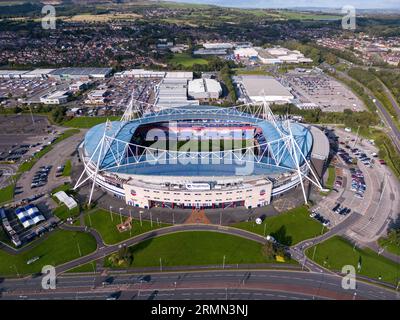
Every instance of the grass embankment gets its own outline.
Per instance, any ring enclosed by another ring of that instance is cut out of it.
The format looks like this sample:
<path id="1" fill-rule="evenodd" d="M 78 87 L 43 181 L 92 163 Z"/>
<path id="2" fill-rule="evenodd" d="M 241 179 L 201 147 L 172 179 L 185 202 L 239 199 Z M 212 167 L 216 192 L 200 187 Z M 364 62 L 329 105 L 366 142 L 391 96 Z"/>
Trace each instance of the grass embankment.
<path id="1" fill-rule="evenodd" d="M 386 238 L 381 238 L 378 240 L 378 244 L 383 248 L 389 252 L 396 255 L 400 256 L 400 246 Z"/>
<path id="2" fill-rule="evenodd" d="M 121 223 L 121 219 L 120 215 L 113 213 L 110 216 L 110 212 L 103 210 L 99 209 L 85 215 L 85 225 L 90 227 L 98 231 L 102 237 L 103 241 L 107 244 L 111 245 L 117 243 L 146 232 L 168 226 L 168 224 L 161 223 L 157 224 L 157 222 L 153 220 L 153 226 L 151 226 L 151 222 L 146 220 L 142 220 L 142 225 L 139 220 L 134 219 L 132 223 L 132 227 L 131 231 L 119 232 L 116 226 Z M 126 216 L 122 216 L 122 221 L 125 222 L 127 218 Z"/>
<path id="3" fill-rule="evenodd" d="M 317 221 L 309 217 L 309 210 L 305 207 L 299 207 L 278 215 L 277 216 L 267 217 L 262 224 L 258 225 L 254 222 L 243 222 L 232 225 L 234 227 L 242 229 L 265 236 L 270 235 L 274 237 L 279 243 L 289 246 L 294 245 L 306 239 L 313 238 L 322 234 L 326 229 Z"/>
<path id="4" fill-rule="evenodd" d="M 357 269 L 357 274 L 378 280 L 380 276 L 382 281 L 396 285 L 400 279 L 400 265 L 378 254 L 370 249 L 362 249 L 355 247 L 348 241 L 338 236 L 335 236 L 313 247 L 307 248 L 306 253 L 307 257 L 324 267 L 331 270 L 340 272 L 343 266 L 348 265 L 352 265 Z M 358 265 L 360 265 L 362 269 L 358 270 Z"/>
<path id="5" fill-rule="evenodd" d="M 14 183 L 2 189 L 0 189 L 0 205 L 4 203 L 11 202 L 14 196 L 14 191 L 15 185 Z"/>
<path id="6" fill-rule="evenodd" d="M 97 268 L 96 267 L 96 262 L 94 261 L 87 263 L 74 268 L 67 271 L 67 273 L 91 273 L 96 272 Z"/>
<path id="7" fill-rule="evenodd" d="M 53 149 L 54 145 L 74 135 L 75 134 L 79 133 L 79 129 L 69 129 L 62 133 L 52 144 L 48 145 L 42 149 L 42 150 L 37 153 L 29 160 L 21 164 L 18 170 L 18 173 L 22 173 L 30 170 L 38 160 Z"/>
<path id="8" fill-rule="evenodd" d="M 11 255 L 1 250 L 0 251 L 0 275 L 4 276 L 25 275 L 40 272 L 43 266 L 48 265 L 56 266 L 67 262 L 88 254 L 96 250 L 96 241 L 91 235 L 87 233 L 59 230 L 49 234 L 48 238 L 38 244 L 31 249 L 18 255 Z M 35 257 L 41 258 L 28 266 L 27 261 Z"/>
<path id="9" fill-rule="evenodd" d="M 162 266 L 180 266 L 203 265 L 217 265 L 222 266 L 225 255 L 225 264 L 245 264 L 268 263 L 277 263 L 275 260 L 266 258 L 262 253 L 262 244 L 246 239 L 230 235 L 213 232 L 203 231 L 198 231 L 194 232 L 182 232 L 166 235 L 145 241 L 128 249 L 133 254 L 133 260 L 130 266 L 135 267 L 141 267 L 160 266 L 160 257 Z M 110 261 L 107 257 L 104 264 L 108 267 L 112 266 Z M 293 260 L 289 262 L 295 263 Z"/>
<path id="10" fill-rule="evenodd" d="M 64 171 L 63 169 L 62 176 L 67 177 L 71 175 L 71 173 L 72 165 L 71 160 L 67 160 L 65 164 Z"/>
<path id="11" fill-rule="evenodd" d="M 122 117 L 118 116 L 100 117 L 88 117 L 84 116 L 82 117 L 76 117 L 67 121 L 63 122 L 62 125 L 66 127 L 79 128 L 90 128 L 96 125 L 103 123 L 107 121 L 107 119 L 111 121 L 116 121 L 120 119 Z"/>

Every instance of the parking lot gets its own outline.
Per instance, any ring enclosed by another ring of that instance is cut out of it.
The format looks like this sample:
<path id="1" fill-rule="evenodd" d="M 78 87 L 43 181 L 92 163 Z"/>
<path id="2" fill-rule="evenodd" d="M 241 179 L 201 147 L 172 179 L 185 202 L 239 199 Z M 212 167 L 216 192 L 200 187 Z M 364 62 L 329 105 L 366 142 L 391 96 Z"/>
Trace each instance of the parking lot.
<path id="1" fill-rule="evenodd" d="M 367 140 L 354 144 L 353 140 L 356 136 L 341 129 L 335 129 L 336 134 L 339 136 L 339 142 L 341 147 L 337 156 L 336 172 L 340 174 L 336 176 L 334 190 L 313 208 L 315 212 L 319 213 L 326 219 L 330 220 L 330 226 L 333 227 L 344 221 L 351 215 L 360 215 L 359 219 L 347 229 L 344 235 L 363 243 L 375 241 L 381 235 L 385 233 L 387 226 L 391 219 L 395 219 L 398 214 L 398 209 L 399 205 L 398 194 L 399 187 L 397 181 L 384 163 L 379 161 L 379 157 L 374 156 L 377 152 L 376 147 Z M 353 159 L 357 159 L 357 164 L 353 163 Z"/>
<path id="2" fill-rule="evenodd" d="M 13 99 L 3 101 L 1 104 L 8 107 L 13 107 L 20 102 L 25 101 L 28 103 L 40 103 L 40 97 L 50 92 L 67 88 L 69 84 L 65 83 L 51 79 L 33 78 L 35 79 L 22 79 L 16 78 L 14 79 L 0 79 L 0 96 L 10 97 Z"/>
<path id="3" fill-rule="evenodd" d="M 3 166 L 9 170 L 15 171 L 14 166 L 21 163 L 25 160 L 31 157 L 34 153 L 39 151 L 48 143 L 47 138 L 54 131 L 51 126 L 50 126 L 46 117 L 34 116 L 33 118 L 29 115 L 2 115 L 0 118 L 0 159 L 3 163 Z M 9 165 L 5 164 L 5 162 L 11 163 Z"/>
<path id="4" fill-rule="evenodd" d="M 154 103 L 155 95 L 155 86 L 159 83 L 159 79 L 143 79 L 121 78 L 111 78 L 106 80 L 98 81 L 95 87 L 84 94 L 83 99 L 69 103 L 69 107 L 74 108 L 80 108 L 79 115 L 95 116 L 112 115 L 122 115 L 130 101 L 131 97 L 136 100 L 144 102 L 143 106 L 147 103 L 151 104 Z M 104 99 L 90 103 L 88 97 L 93 90 L 105 90 Z"/>
<path id="5" fill-rule="evenodd" d="M 310 104 L 308 103 L 313 103 L 323 111 L 332 112 L 340 112 L 346 109 L 350 109 L 354 111 L 360 111 L 364 110 L 364 106 L 362 102 L 352 91 L 336 80 L 324 74 L 290 74 L 290 73 L 282 77 L 281 81 L 291 88 L 296 99 L 301 103 Z"/>

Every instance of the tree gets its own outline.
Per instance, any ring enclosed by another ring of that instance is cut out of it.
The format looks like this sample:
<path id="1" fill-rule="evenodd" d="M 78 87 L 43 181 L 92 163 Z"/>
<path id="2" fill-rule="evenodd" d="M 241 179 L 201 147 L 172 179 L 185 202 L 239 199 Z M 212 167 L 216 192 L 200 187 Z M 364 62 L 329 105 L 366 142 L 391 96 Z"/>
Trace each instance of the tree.
<path id="1" fill-rule="evenodd" d="M 275 251 L 274 244 L 271 242 L 269 241 L 268 240 L 262 248 L 262 253 L 266 258 L 271 259 L 275 257 Z"/>

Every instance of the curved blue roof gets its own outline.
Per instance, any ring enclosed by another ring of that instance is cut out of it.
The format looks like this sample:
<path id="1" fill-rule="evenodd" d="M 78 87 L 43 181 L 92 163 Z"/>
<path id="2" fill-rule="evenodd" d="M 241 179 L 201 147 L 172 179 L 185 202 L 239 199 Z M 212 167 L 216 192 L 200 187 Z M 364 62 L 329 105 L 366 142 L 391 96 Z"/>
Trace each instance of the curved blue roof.
<path id="1" fill-rule="evenodd" d="M 230 175 L 235 174 L 235 167 L 245 165 L 244 161 L 237 161 L 232 164 L 211 164 L 207 165 L 197 164 L 173 165 L 169 164 L 164 165 L 159 162 L 155 165 L 156 161 L 133 164 L 125 157 L 126 151 L 126 143 L 130 143 L 132 136 L 140 125 L 153 123 L 195 119 L 202 120 L 210 119 L 215 120 L 240 122 L 252 124 L 260 128 L 270 146 L 272 153 L 280 155 L 279 166 L 294 170 L 296 166 L 289 151 L 281 139 L 281 132 L 288 133 L 282 122 L 277 122 L 278 130 L 273 123 L 246 113 L 231 109 L 207 106 L 189 106 L 180 108 L 168 109 L 152 114 L 148 114 L 141 118 L 128 122 L 113 121 L 107 128 L 106 136 L 111 138 L 106 140 L 100 161 L 102 169 L 107 168 L 115 172 L 134 174 L 165 175 L 188 175 Z M 85 137 L 84 146 L 87 155 L 92 157 L 93 161 L 97 162 L 100 152 L 99 143 L 103 137 L 106 124 L 104 123 L 95 126 L 88 131 Z M 313 140 L 309 129 L 301 124 L 291 123 L 291 129 L 295 140 L 304 155 L 308 156 L 312 147 Z M 261 164 L 255 164 L 254 169 L 250 175 L 278 173 L 285 169 L 276 167 L 275 159 L 264 157 Z M 300 154 L 296 152 L 300 164 L 305 163 Z M 121 160 L 119 168 L 111 168 L 116 166 L 116 158 Z"/>

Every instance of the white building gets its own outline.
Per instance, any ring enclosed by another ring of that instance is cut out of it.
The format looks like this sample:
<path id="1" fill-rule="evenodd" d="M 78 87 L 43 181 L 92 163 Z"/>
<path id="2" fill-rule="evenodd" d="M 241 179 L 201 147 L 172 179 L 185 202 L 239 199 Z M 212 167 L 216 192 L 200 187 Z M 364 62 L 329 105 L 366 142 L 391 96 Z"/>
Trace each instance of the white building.
<path id="1" fill-rule="evenodd" d="M 77 202 L 71 197 L 66 194 L 65 191 L 60 191 L 54 194 L 54 195 L 58 200 L 66 205 L 69 210 L 70 210 L 78 206 Z"/>
<path id="2" fill-rule="evenodd" d="M 236 58 L 253 58 L 258 57 L 258 51 L 253 48 L 239 48 L 235 50 L 234 49 L 234 54 Z"/>
<path id="3" fill-rule="evenodd" d="M 14 70 L 0 70 L 0 78 L 15 79 L 21 78 L 25 73 L 29 72 L 30 71 Z"/>
<path id="4" fill-rule="evenodd" d="M 278 47 L 270 48 L 265 49 L 261 48 L 256 48 L 258 53 L 258 57 L 260 61 L 264 64 L 269 64 L 290 63 L 311 63 L 313 59 L 305 58 L 304 56 L 300 51 L 296 50 L 292 51 L 286 48 Z"/>
<path id="5" fill-rule="evenodd" d="M 48 78 L 49 74 L 55 70 L 56 69 L 36 69 L 31 71 L 30 71 L 21 75 L 22 78 L 26 78 L 30 79 L 37 78 L 41 78 L 43 79 Z"/>
<path id="6" fill-rule="evenodd" d="M 105 102 L 105 98 L 107 94 L 107 89 L 103 89 L 99 90 L 95 90 L 91 91 L 88 95 L 88 99 L 85 100 L 85 104 L 104 104 Z"/>
<path id="7" fill-rule="evenodd" d="M 193 98 L 196 99 L 218 99 L 222 93 L 222 88 L 220 84 L 217 80 L 212 79 L 208 79 L 202 78 L 204 79 L 196 79 L 189 82 L 188 89 L 188 95 Z"/>
<path id="8" fill-rule="evenodd" d="M 186 79 L 187 81 L 192 80 L 193 80 L 193 72 L 176 71 L 166 72 L 165 78 L 180 79 Z"/>
<path id="9" fill-rule="evenodd" d="M 294 97 L 289 90 L 276 80 L 274 78 L 266 76 L 248 75 L 244 75 L 239 77 L 235 77 L 234 80 L 238 87 L 240 94 L 239 99 L 245 102 L 254 103 L 261 103 L 264 101 L 272 103 L 282 104 L 289 103 L 294 99 Z"/>
<path id="10" fill-rule="evenodd" d="M 69 88 L 70 91 L 75 93 L 81 91 L 85 89 L 89 83 L 89 81 L 79 81 L 70 85 Z"/>
<path id="11" fill-rule="evenodd" d="M 203 46 L 204 48 L 209 49 L 232 49 L 234 48 L 234 44 L 230 43 L 204 43 Z"/>
<path id="12" fill-rule="evenodd" d="M 166 73 L 167 72 L 161 71 L 156 71 L 141 69 L 131 69 L 133 70 L 129 70 L 117 73 L 115 75 L 116 78 L 164 78 Z"/>
<path id="13" fill-rule="evenodd" d="M 156 95 L 156 100 L 155 104 L 162 108 L 166 108 L 183 106 L 190 105 L 199 105 L 199 100 L 188 100 L 188 80 L 184 78 L 166 78 L 158 85 Z"/>
<path id="14" fill-rule="evenodd" d="M 41 97 L 40 98 L 40 102 L 47 105 L 52 105 L 56 104 L 57 105 L 65 103 L 68 101 L 69 91 L 55 91 L 55 92 L 47 94 Z"/>

